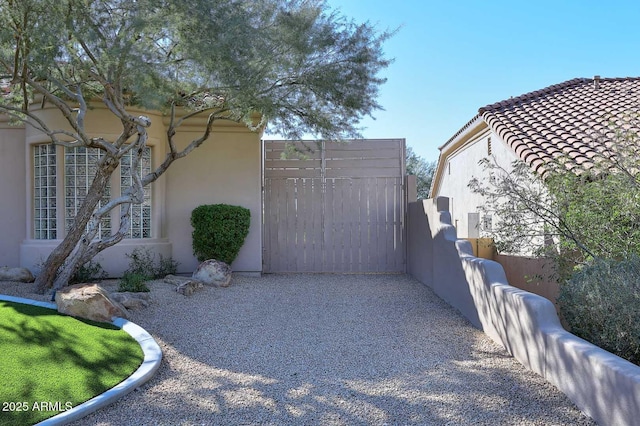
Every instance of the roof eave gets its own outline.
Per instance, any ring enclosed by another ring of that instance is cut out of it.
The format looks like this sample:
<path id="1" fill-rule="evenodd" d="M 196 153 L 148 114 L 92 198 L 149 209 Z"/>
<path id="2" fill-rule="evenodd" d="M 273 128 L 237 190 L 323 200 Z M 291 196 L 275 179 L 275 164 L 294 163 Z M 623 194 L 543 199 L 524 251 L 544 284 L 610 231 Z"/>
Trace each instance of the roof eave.
<path id="1" fill-rule="evenodd" d="M 444 171 L 444 165 L 448 156 L 456 151 L 480 132 L 489 127 L 481 115 L 477 115 L 468 122 L 444 144 L 438 148 L 440 152 L 430 190 L 430 197 L 433 197 L 435 192 L 438 190 Z"/>

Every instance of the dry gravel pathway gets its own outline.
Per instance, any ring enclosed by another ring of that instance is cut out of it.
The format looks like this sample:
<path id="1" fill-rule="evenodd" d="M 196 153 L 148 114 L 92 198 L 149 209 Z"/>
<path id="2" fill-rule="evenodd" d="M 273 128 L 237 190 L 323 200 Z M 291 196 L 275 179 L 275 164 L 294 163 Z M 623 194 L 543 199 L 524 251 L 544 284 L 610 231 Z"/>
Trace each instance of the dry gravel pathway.
<path id="1" fill-rule="evenodd" d="M 206 288 L 187 298 L 176 293 L 171 286 L 160 281 L 152 282 L 152 306 L 132 313 L 131 319 L 151 333 L 163 349 L 164 359 L 156 378 L 115 404 L 78 421 L 74 425 L 337 425 L 594 425 L 562 393 L 535 374 L 527 370 L 419 282 L 402 275 L 295 275 L 235 276 L 229 289 Z M 0 292 L 34 298 L 23 284 L 0 283 Z"/>

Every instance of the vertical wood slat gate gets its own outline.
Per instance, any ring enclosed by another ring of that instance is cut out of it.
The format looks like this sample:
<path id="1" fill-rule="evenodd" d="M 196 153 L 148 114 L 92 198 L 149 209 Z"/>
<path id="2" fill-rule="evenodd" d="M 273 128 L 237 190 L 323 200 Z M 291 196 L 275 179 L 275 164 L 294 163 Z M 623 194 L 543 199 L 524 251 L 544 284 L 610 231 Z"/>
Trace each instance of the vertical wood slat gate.
<path id="1" fill-rule="evenodd" d="M 405 139 L 384 140 L 357 140 L 346 143 L 328 142 L 304 142 L 264 141 L 264 235 L 263 272 L 405 272 L 405 214 L 404 169 Z M 291 152 L 292 145 L 298 150 L 283 157 L 283 151 Z"/>

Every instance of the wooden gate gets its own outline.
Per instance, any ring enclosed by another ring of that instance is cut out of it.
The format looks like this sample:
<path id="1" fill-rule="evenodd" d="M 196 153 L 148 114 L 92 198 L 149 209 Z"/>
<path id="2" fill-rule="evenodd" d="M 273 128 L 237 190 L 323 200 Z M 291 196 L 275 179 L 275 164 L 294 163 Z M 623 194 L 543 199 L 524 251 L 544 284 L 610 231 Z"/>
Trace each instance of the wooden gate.
<path id="1" fill-rule="evenodd" d="M 264 258 L 263 272 L 405 272 L 405 228 L 404 161 L 405 143 L 403 139 L 387 140 L 359 140 L 346 143 L 264 141 Z"/>

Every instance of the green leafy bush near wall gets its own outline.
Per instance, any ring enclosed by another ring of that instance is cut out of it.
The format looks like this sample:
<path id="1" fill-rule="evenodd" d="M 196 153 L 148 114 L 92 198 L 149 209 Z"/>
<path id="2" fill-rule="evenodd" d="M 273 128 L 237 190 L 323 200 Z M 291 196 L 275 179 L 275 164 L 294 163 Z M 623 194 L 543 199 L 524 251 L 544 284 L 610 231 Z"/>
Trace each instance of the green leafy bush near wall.
<path id="1" fill-rule="evenodd" d="M 155 279 L 162 278 L 170 274 L 175 274 L 179 263 L 171 257 L 165 258 L 160 254 L 157 263 L 155 254 L 148 248 L 135 248 L 132 253 L 126 255 L 129 259 L 129 267 L 124 273 L 119 286 L 118 291 L 144 292 L 148 292 L 149 288 L 146 286 L 146 282 Z"/>
<path id="2" fill-rule="evenodd" d="M 558 301 L 561 312 L 571 329 L 572 333 L 602 348 L 634 363 L 640 365 L 640 257 L 634 256 L 620 261 L 594 261 L 574 274 L 565 284 L 561 285 Z"/>
<path id="3" fill-rule="evenodd" d="M 179 262 L 175 261 L 172 257 L 165 258 L 161 253 L 156 262 L 156 254 L 148 248 L 140 248 L 140 247 L 133 250 L 131 254 L 126 254 L 126 257 L 129 258 L 129 266 L 126 272 L 147 276 L 148 280 L 162 278 L 167 275 L 176 273 Z"/>
<path id="4" fill-rule="evenodd" d="M 202 205 L 193 210 L 191 218 L 191 224 L 194 229 L 192 234 L 194 254 L 199 261 L 214 259 L 231 264 L 238 254 L 249 232 L 250 220 L 250 210 L 243 207 L 224 204 L 216 204 L 214 205 Z"/>
<path id="5" fill-rule="evenodd" d="M 118 289 L 119 292 L 149 292 L 150 290 L 146 283 L 150 279 L 149 276 L 137 273 L 125 272 L 122 277 L 119 284 Z"/>

